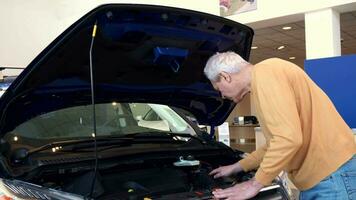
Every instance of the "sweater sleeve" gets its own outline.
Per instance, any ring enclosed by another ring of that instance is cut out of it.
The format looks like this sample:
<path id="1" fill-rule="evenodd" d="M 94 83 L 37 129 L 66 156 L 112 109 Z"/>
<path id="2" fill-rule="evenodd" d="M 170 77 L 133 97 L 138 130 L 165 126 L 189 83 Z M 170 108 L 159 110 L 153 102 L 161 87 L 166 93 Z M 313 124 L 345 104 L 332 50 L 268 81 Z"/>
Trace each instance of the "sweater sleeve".
<path id="1" fill-rule="evenodd" d="M 255 177 L 257 181 L 264 185 L 269 185 L 274 178 L 283 170 L 300 148 L 302 144 L 302 134 L 298 110 L 294 93 L 289 76 L 282 70 L 274 70 L 274 68 L 266 67 L 258 76 L 254 75 L 256 82 L 254 87 L 255 92 L 254 99 L 260 122 L 264 125 L 266 133 L 271 136 L 264 157 L 256 174 Z"/>
<path id="2" fill-rule="evenodd" d="M 263 158 L 265 154 L 267 148 L 266 144 L 263 146 L 262 146 L 255 151 L 250 154 L 245 158 L 239 161 L 239 162 L 241 166 L 245 172 L 252 170 L 257 169 L 262 161 Z"/>

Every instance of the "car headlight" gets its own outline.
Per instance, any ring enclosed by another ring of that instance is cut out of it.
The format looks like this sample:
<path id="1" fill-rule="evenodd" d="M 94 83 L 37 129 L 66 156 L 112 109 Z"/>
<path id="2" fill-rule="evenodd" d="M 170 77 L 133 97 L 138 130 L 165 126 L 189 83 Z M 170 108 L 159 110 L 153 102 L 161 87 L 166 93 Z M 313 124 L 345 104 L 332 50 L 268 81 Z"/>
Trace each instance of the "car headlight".
<path id="1" fill-rule="evenodd" d="M 56 190 L 48 188 L 22 181 L 16 180 L 0 179 L 0 200 L 28 200 L 33 199 L 48 200 L 81 200 L 85 199 L 84 197 L 77 195 Z"/>

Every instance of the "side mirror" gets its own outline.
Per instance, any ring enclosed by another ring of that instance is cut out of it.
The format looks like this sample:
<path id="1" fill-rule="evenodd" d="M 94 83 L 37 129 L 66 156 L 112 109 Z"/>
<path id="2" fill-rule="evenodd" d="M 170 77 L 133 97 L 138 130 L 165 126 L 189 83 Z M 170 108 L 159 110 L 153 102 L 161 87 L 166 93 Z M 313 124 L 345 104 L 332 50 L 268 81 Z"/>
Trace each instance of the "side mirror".
<path id="1" fill-rule="evenodd" d="M 216 137 L 215 139 L 215 134 L 213 138 L 211 136 L 206 130 L 201 130 L 201 132 L 200 136 L 206 141 L 215 141 Z"/>

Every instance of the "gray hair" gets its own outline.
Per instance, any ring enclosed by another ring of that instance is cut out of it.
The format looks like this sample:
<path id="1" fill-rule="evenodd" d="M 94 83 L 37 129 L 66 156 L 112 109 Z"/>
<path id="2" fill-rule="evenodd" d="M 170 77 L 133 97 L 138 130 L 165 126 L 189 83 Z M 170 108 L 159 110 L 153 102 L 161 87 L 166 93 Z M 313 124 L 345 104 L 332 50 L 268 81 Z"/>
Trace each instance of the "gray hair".
<path id="1" fill-rule="evenodd" d="M 219 73 L 223 71 L 229 73 L 239 73 L 243 66 L 249 65 L 249 63 L 242 58 L 242 57 L 235 53 L 230 51 L 222 53 L 217 53 L 210 57 L 207 62 L 204 69 L 204 73 L 209 80 L 212 81 L 217 81 Z"/>

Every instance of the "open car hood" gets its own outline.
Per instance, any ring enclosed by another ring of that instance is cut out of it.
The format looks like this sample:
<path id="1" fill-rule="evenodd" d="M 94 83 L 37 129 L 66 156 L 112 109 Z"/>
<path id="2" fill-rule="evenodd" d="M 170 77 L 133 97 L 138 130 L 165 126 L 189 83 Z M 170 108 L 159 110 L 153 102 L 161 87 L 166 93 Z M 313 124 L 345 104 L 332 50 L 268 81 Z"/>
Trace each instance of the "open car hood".
<path id="1" fill-rule="evenodd" d="M 67 107 L 90 104 L 91 100 L 90 86 L 89 55 L 93 26 L 97 22 L 97 32 L 93 45 L 92 56 L 93 60 L 95 97 L 96 103 L 113 102 L 142 102 L 163 104 L 178 107 L 190 112 L 196 117 L 200 124 L 219 125 L 225 120 L 234 107 L 234 103 L 221 98 L 203 74 L 203 69 L 208 58 L 216 52 L 234 51 L 248 61 L 253 34 L 253 30 L 246 26 L 220 17 L 193 11 L 166 7 L 128 4 L 116 5 L 109 4 L 96 8 L 72 25 L 45 49 L 41 54 L 37 56 L 12 84 L 3 96 L 0 103 L 1 115 L 1 135 L 11 130 L 23 122 L 41 114 Z"/>

